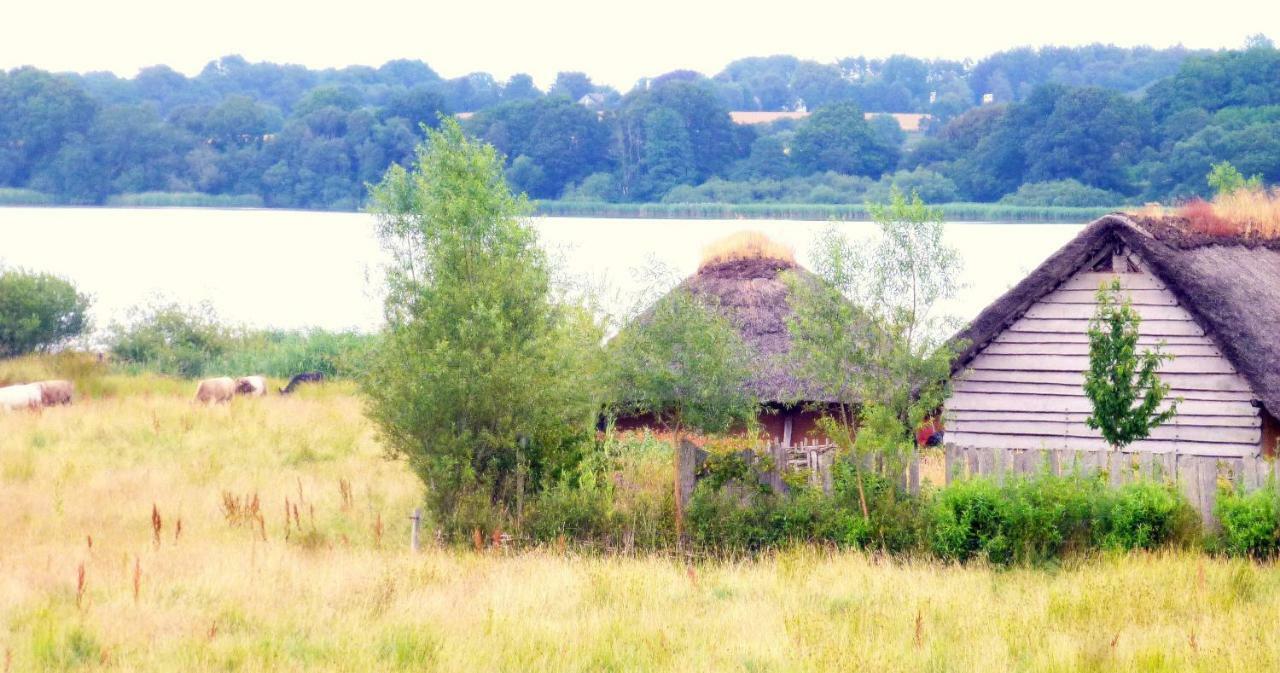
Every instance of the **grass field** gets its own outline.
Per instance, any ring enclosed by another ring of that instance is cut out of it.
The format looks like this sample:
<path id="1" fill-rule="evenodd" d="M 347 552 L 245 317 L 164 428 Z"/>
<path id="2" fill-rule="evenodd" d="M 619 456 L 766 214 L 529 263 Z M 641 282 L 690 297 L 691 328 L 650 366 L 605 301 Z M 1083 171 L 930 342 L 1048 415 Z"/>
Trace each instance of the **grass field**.
<path id="1" fill-rule="evenodd" d="M 998 570 L 805 549 L 748 561 L 686 563 L 667 557 L 592 557 L 553 549 L 518 552 L 449 550 L 430 544 L 418 556 L 408 553 L 409 513 L 420 501 L 420 485 L 403 464 L 385 458 L 351 388 L 336 384 L 210 410 L 190 405 L 191 384 L 164 379 L 105 376 L 90 386 L 98 397 L 39 413 L 0 414 L 0 671 L 408 671 L 1280 671 L 1280 572 L 1272 566 L 1210 558 L 1197 553 L 1103 557 L 1051 569 Z"/>

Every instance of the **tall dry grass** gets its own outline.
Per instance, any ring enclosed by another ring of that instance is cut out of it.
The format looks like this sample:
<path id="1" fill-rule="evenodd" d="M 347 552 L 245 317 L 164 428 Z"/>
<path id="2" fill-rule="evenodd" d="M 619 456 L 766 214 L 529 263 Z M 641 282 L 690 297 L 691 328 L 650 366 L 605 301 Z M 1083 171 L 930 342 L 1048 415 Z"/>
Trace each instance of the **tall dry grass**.
<path id="1" fill-rule="evenodd" d="M 1240 189 L 1233 192 L 1219 194 L 1210 201 L 1194 199 L 1177 208 L 1176 214 L 1185 220 L 1189 232 L 1214 237 L 1250 237 L 1269 240 L 1280 238 L 1280 187 L 1275 187 L 1270 190 L 1264 188 Z M 1140 213 L 1144 215 L 1163 214 L 1164 209 L 1155 204 L 1150 205 Z"/>
<path id="2" fill-rule="evenodd" d="M 547 550 L 520 553 L 447 550 L 432 546 L 416 556 L 408 553 L 409 513 L 420 501 L 420 485 L 403 464 L 387 461 L 351 390 L 324 385 L 288 398 L 244 399 L 218 409 L 192 406 L 185 390 L 149 392 L 143 379 L 72 407 L 0 416 L 0 666 L 13 671 L 831 671 L 1280 671 L 1280 643 L 1270 635 L 1280 617 L 1280 572 L 1273 566 L 1213 559 L 1195 554 L 1124 555 L 1047 570 L 997 570 L 804 549 L 749 561 L 698 563 L 663 557 L 593 557 Z"/>
<path id="3" fill-rule="evenodd" d="M 715 264 L 739 260 L 762 259 L 773 259 L 792 263 L 796 262 L 793 247 L 772 240 L 759 231 L 740 231 L 713 242 L 702 249 L 700 258 L 699 269 Z"/>
<path id="4" fill-rule="evenodd" d="M 1263 238 L 1272 239 L 1280 236 L 1280 187 L 1275 187 L 1270 190 L 1264 188 L 1252 189 L 1242 189 L 1216 196 L 1212 203 L 1214 213 L 1220 218 L 1239 225 L 1243 233 L 1256 235 Z"/>

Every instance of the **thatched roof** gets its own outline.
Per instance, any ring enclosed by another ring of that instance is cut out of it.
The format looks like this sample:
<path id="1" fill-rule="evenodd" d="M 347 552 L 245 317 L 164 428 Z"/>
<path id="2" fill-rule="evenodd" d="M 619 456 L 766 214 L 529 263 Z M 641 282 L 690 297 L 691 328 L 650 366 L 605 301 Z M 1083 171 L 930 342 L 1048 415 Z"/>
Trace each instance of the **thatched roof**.
<path id="1" fill-rule="evenodd" d="M 1020 317 L 1033 304 L 1078 271 L 1101 250 L 1120 241 L 1138 254 L 1214 341 L 1252 387 L 1256 397 L 1273 416 L 1280 417 L 1280 242 L 1268 238 L 1189 235 L 1176 219 L 1135 219 L 1116 213 L 1099 218 L 985 310 L 955 338 L 968 343 L 953 362 L 952 373 L 959 373 L 991 340 Z"/>
<path id="2" fill-rule="evenodd" d="M 806 402 L 835 402 L 798 377 L 790 355 L 791 340 L 787 322 L 792 313 L 785 274 L 790 273 L 816 280 L 816 276 L 798 265 L 790 248 L 778 244 L 755 232 L 742 232 L 713 243 L 704 250 L 698 272 L 685 279 L 674 291 L 686 291 L 705 300 L 733 325 L 752 354 L 753 372 L 748 385 L 762 403 L 787 405 Z"/>

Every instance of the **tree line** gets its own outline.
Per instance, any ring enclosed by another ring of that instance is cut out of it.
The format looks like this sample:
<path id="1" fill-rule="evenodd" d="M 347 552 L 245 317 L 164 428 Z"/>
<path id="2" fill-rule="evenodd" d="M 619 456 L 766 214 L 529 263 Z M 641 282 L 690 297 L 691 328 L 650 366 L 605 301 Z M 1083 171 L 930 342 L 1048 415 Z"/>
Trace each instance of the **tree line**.
<path id="1" fill-rule="evenodd" d="M 595 83 L 583 72 L 562 72 L 545 92 L 523 73 L 501 82 L 485 72 L 445 79 L 419 60 L 321 70 L 224 57 L 191 78 L 159 65 L 126 79 L 107 73 L 55 74 L 28 67 L 0 73 L 0 190 L 28 190 L 64 203 L 102 204 L 121 194 L 157 192 L 238 196 L 266 207 L 356 209 L 365 206 L 366 190 L 390 165 L 411 163 L 414 145 L 445 116 L 465 113 L 464 130 L 501 151 L 508 183 L 535 199 L 619 202 L 736 202 L 860 203 L 885 195 L 891 187 L 918 190 L 928 201 L 1001 201 L 1029 205 L 1114 205 L 1123 201 L 1164 200 L 1208 192 L 1203 178 L 1212 162 L 1228 161 L 1270 183 L 1280 178 L 1280 56 L 1268 39 L 1258 36 L 1242 50 L 1212 52 L 1107 46 L 1026 48 L 1000 52 L 975 63 L 895 56 L 884 59 L 849 58 L 825 64 L 784 56 L 741 59 L 712 77 L 685 70 L 643 79 L 626 93 Z M 732 110 L 809 111 L 808 118 L 758 125 L 734 124 Z M 929 114 L 921 133 L 906 134 L 891 118 L 863 113 Z"/>

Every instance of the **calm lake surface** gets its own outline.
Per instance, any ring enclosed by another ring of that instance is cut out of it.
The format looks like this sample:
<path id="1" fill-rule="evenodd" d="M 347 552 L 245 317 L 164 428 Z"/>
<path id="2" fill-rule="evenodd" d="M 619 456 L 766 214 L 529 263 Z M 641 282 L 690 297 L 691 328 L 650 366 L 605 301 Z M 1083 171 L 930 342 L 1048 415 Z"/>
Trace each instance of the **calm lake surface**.
<path id="1" fill-rule="evenodd" d="M 93 320 L 98 329 L 127 317 L 128 308 L 158 296 L 188 304 L 209 301 L 224 320 L 260 327 L 376 330 L 381 322 L 380 270 L 385 258 L 374 235 L 373 218 L 365 214 L 259 210 L 69 208 L 0 208 L 0 264 L 63 274 L 94 297 Z M 643 271 L 658 263 L 682 277 L 695 272 L 702 247 L 717 239 L 743 229 L 757 230 L 794 247 L 801 264 L 807 264 L 813 239 L 826 222 L 745 220 L 658 220 L 578 218 L 533 218 L 544 244 L 571 278 L 602 287 L 621 305 L 631 305 L 648 285 Z M 958 298 L 943 308 L 957 317 L 968 320 L 1076 234 L 1084 225 L 956 223 L 946 224 L 947 239 L 960 250 L 965 263 Z M 876 230 L 873 223 L 839 223 L 852 238 L 866 239 Z"/>

